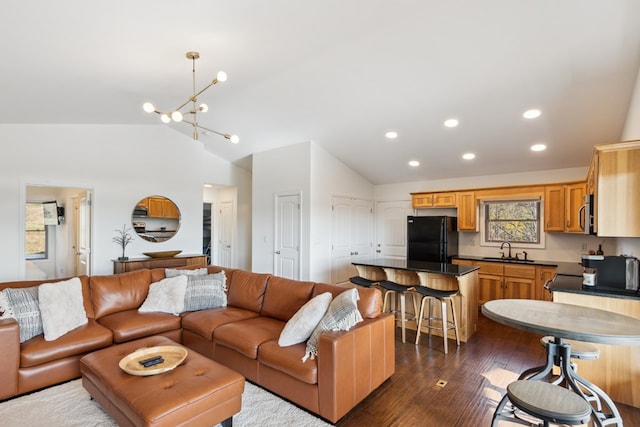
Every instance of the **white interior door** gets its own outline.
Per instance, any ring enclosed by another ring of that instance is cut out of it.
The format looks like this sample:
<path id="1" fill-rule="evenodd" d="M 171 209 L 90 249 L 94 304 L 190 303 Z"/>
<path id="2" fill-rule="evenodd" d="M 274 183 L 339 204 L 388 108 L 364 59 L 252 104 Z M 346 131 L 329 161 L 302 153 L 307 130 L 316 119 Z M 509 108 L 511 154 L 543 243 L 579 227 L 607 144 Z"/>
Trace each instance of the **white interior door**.
<path id="1" fill-rule="evenodd" d="M 350 277 L 357 274 L 355 267 L 351 264 L 353 260 L 373 257 L 372 250 L 372 226 L 373 220 L 372 205 L 370 201 L 361 199 L 333 196 L 332 202 L 332 283 L 340 283 L 348 281 Z"/>
<path id="2" fill-rule="evenodd" d="M 91 235 L 92 213 L 92 191 L 88 191 L 77 199 L 76 242 L 76 275 L 91 275 Z"/>
<path id="3" fill-rule="evenodd" d="M 225 267 L 233 267 L 233 258 L 232 254 L 233 244 L 233 202 L 222 202 L 219 204 L 218 221 L 218 265 Z"/>
<path id="4" fill-rule="evenodd" d="M 407 227 L 406 222 L 408 216 L 413 214 L 410 200 L 404 201 L 381 201 L 377 202 L 376 211 L 376 257 L 393 258 L 406 258 L 406 241 L 407 243 L 406 231 Z"/>
<path id="5" fill-rule="evenodd" d="M 296 280 L 299 280 L 300 272 L 300 194 L 291 194 L 289 195 L 276 195 L 275 208 L 276 206 L 275 224 L 274 259 L 275 275 Z"/>

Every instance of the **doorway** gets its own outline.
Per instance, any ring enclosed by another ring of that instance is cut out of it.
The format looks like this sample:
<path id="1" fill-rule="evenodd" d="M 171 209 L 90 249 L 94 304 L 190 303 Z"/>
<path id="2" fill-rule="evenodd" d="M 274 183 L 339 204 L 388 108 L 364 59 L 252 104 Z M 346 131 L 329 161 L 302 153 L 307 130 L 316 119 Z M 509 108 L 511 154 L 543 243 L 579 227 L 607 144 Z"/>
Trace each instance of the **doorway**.
<path id="1" fill-rule="evenodd" d="M 45 226 L 44 231 L 46 249 L 43 254 L 27 256 L 27 219 L 24 213 L 21 217 L 21 223 L 23 232 L 22 257 L 26 259 L 23 277 L 28 280 L 33 279 L 41 280 L 61 278 L 82 275 L 90 275 L 92 270 L 92 190 L 84 188 L 26 184 L 24 195 L 24 207 L 31 203 L 55 202 L 58 208 L 58 220 Z"/>
<path id="2" fill-rule="evenodd" d="M 274 228 L 275 232 L 274 251 L 274 262 L 275 268 L 274 275 L 295 280 L 300 280 L 300 238 L 301 234 L 300 229 L 300 212 L 301 196 L 299 192 L 292 194 L 275 194 L 275 221 Z"/>

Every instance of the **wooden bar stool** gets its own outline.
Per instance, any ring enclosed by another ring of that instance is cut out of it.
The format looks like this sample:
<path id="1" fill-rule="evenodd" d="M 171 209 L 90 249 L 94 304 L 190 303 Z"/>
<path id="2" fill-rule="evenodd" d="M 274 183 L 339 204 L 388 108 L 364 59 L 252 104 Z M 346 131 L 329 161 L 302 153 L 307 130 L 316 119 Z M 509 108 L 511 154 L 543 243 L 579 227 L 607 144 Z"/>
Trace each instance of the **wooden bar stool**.
<path id="1" fill-rule="evenodd" d="M 400 322 L 402 342 L 406 342 L 406 323 L 410 321 L 416 321 L 417 305 L 417 298 L 412 286 L 402 285 L 388 280 L 380 281 L 380 285 L 384 290 L 383 311 L 395 314 L 396 322 Z M 405 298 L 407 295 L 411 297 L 414 308 L 413 313 L 410 317 L 407 318 Z M 394 298 L 394 306 L 392 309 L 389 304 L 391 298 Z"/>
<path id="2" fill-rule="evenodd" d="M 547 382 L 534 380 L 519 380 L 507 385 L 507 395 L 502 400 L 497 408 L 492 421 L 492 426 L 497 426 L 498 422 L 502 420 L 529 426 L 540 426 L 539 422 L 525 419 L 517 410 L 521 411 L 537 419 L 542 421 L 542 426 L 547 427 L 550 423 L 568 425 L 576 425 L 587 424 L 591 418 L 592 408 L 588 402 L 577 394 L 565 388 Z M 507 407 L 508 400 L 512 403 L 512 407 Z"/>
<path id="3" fill-rule="evenodd" d="M 430 288 L 426 286 L 417 286 L 414 290 L 422 296 L 418 318 L 417 334 L 415 344 L 418 346 L 423 319 L 428 321 L 427 327 L 430 338 L 432 329 L 441 330 L 444 338 L 444 353 L 448 354 L 448 331 L 452 329 L 455 331 L 455 336 L 457 347 L 460 343 L 456 316 L 455 305 L 452 298 L 460 292 L 457 290 L 438 290 Z M 441 305 L 441 317 L 433 317 L 433 303 L 437 299 Z M 447 302 L 449 302 L 452 314 L 452 320 L 447 320 Z M 424 309 L 427 302 L 429 302 L 428 316 L 424 317 Z M 433 321 L 439 322 L 441 326 L 433 325 Z"/>

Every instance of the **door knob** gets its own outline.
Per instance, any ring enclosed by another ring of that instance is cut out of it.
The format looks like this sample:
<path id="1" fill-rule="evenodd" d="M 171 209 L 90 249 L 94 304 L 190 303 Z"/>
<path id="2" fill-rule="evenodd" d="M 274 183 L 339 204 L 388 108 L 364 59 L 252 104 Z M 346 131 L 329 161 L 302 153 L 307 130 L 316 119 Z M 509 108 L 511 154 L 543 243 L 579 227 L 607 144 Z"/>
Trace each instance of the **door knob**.
<path id="1" fill-rule="evenodd" d="M 275 252 L 276 254 L 280 254 L 281 253 L 280 250 L 276 250 Z"/>

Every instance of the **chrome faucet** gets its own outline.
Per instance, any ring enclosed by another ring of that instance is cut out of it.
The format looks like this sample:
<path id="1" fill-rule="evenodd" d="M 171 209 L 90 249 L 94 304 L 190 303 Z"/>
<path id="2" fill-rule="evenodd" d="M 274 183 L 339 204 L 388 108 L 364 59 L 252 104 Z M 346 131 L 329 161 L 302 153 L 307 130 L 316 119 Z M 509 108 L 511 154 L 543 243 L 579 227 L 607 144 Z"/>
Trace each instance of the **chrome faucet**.
<path id="1" fill-rule="evenodd" d="M 510 242 L 506 241 L 503 241 L 500 247 L 500 249 L 504 249 L 503 248 L 506 243 L 508 246 L 508 254 L 507 258 L 511 259 L 512 257 L 511 250 L 511 246 Z M 503 256 L 504 258 L 504 255 Z"/>

